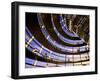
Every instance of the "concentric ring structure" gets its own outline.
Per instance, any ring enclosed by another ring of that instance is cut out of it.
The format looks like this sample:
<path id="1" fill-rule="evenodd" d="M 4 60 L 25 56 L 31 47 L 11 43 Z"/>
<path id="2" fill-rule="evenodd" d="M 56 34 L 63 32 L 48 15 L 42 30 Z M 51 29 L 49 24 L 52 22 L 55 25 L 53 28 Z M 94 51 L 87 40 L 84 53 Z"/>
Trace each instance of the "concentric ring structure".
<path id="1" fill-rule="evenodd" d="M 30 15 L 27 21 L 27 17 L 26 19 L 25 36 L 25 46 L 26 50 L 25 65 L 26 68 L 39 67 L 52 67 L 69 66 L 84 65 L 88 65 L 90 60 L 89 55 L 89 46 L 85 41 L 84 39 L 79 37 L 73 30 L 73 32 L 68 29 L 68 26 L 66 22 L 65 21 L 65 17 L 64 19 L 62 15 L 58 15 L 56 16 L 53 14 L 43 15 L 40 13 L 31 13 L 31 15 L 28 13 Z M 28 21 L 29 23 L 26 22 Z M 47 23 L 48 22 L 50 23 Z"/>

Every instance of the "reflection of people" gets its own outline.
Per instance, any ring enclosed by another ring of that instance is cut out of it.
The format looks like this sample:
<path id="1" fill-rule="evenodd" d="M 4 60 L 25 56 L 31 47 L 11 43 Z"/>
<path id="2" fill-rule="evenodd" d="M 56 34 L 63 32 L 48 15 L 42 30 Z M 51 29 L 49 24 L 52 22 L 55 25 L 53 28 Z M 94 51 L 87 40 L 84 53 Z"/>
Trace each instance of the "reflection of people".
<path id="1" fill-rule="evenodd" d="M 36 48 L 32 50 L 33 54 L 34 52 L 38 52 L 38 51 Z"/>
<path id="2" fill-rule="evenodd" d="M 77 50 L 77 52 L 80 52 L 80 47 L 78 47 Z M 78 42 L 77 44 L 79 44 Z"/>
<path id="3" fill-rule="evenodd" d="M 48 57 L 46 52 L 45 54 L 45 58 L 47 58 Z"/>
<path id="4" fill-rule="evenodd" d="M 86 57 L 85 55 L 86 61 L 88 59 L 87 55 Z"/>
<path id="5" fill-rule="evenodd" d="M 70 62 L 70 58 L 68 58 L 68 62 Z"/>
<path id="6" fill-rule="evenodd" d="M 37 50 L 36 48 L 32 50 L 32 52 L 40 56 L 40 54 L 38 50 L 38 48 Z"/>

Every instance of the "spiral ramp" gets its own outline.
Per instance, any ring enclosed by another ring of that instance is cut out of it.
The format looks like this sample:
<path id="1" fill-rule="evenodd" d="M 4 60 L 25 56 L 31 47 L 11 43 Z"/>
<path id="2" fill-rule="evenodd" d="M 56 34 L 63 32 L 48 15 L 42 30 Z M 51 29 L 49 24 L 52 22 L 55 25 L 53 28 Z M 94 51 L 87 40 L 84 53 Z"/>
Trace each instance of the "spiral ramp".
<path id="1" fill-rule="evenodd" d="M 72 27 L 73 30 L 67 26 L 71 26 L 71 25 L 68 24 L 69 20 L 73 19 L 72 20 L 72 24 L 75 23 L 76 23 L 77 26 L 80 26 L 77 24 L 82 24 L 83 21 L 85 25 L 85 27 L 81 26 L 84 30 L 87 29 L 86 27 L 89 27 L 86 21 L 87 21 L 86 17 L 80 16 L 80 17 L 76 15 L 75 17 L 71 16 L 68 20 L 69 15 L 56 14 L 52 14 L 34 13 L 26 13 L 26 19 L 25 36 L 25 45 L 26 53 L 25 62 L 25 66 L 26 68 L 39 67 L 53 67 L 70 66 L 82 66 L 89 65 L 90 58 L 89 55 L 89 42 L 86 41 L 89 41 L 89 36 L 88 32 L 86 35 L 88 35 L 88 38 L 83 38 L 83 36 L 79 36 L 81 35 L 77 32 L 74 31 L 76 31 L 74 27 L 72 26 Z M 78 31 L 80 31 L 79 29 Z"/>

